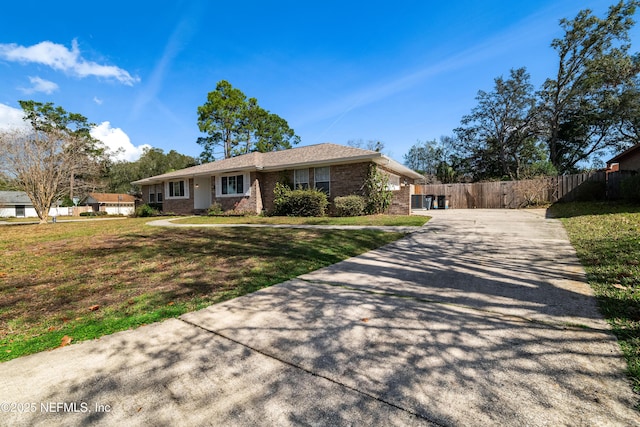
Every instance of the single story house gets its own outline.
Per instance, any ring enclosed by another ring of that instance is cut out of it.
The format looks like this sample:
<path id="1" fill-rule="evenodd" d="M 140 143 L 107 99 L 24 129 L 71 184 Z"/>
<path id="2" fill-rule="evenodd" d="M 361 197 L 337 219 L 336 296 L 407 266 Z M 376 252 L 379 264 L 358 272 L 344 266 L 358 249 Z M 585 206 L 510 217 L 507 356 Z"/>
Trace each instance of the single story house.
<path id="1" fill-rule="evenodd" d="M 37 217 L 37 214 L 30 199 L 26 193 L 22 191 L 0 191 L 0 217 L 16 217 L 20 218 L 31 217 Z"/>
<path id="2" fill-rule="evenodd" d="M 295 187 L 315 187 L 327 192 L 330 201 L 335 197 L 361 193 L 370 163 L 376 164 L 381 171 L 388 174 L 393 197 L 390 214 L 410 214 L 414 181 L 423 178 L 420 174 L 378 152 L 329 143 L 325 143 L 266 153 L 255 152 L 139 180 L 132 183 L 141 186 L 143 202 L 151 204 L 165 211 L 180 214 L 189 214 L 206 211 L 213 203 L 218 203 L 225 210 L 259 213 L 273 209 L 274 189 L 277 182 L 289 182 Z"/>
<path id="3" fill-rule="evenodd" d="M 131 215 L 135 210 L 135 202 L 136 200 L 134 196 L 127 194 L 103 193 L 89 193 L 85 202 L 86 205 L 91 206 L 94 212 L 105 212 L 110 215 Z"/>
<path id="4" fill-rule="evenodd" d="M 619 154 L 607 162 L 607 171 L 631 171 L 640 172 L 640 144 L 637 144 Z"/>
<path id="5" fill-rule="evenodd" d="M 33 218 L 38 217 L 37 213 L 31 201 L 26 192 L 20 191 L 0 191 L 0 217 Z M 48 215 L 68 215 L 68 209 L 52 206 Z"/>

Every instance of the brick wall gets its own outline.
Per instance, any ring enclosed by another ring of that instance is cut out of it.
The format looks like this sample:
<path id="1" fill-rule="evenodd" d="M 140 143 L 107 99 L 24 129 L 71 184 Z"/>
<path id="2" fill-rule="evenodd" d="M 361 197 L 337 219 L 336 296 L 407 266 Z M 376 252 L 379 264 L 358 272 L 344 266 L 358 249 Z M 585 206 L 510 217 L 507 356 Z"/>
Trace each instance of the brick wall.
<path id="1" fill-rule="evenodd" d="M 165 197 L 163 204 L 163 211 L 167 213 L 174 213 L 180 215 L 189 215 L 193 214 L 194 210 L 194 184 L 193 179 L 188 179 L 189 194 L 189 198 L 179 199 L 170 199 Z"/>
<path id="2" fill-rule="evenodd" d="M 411 215 L 411 196 L 413 193 L 413 184 L 407 184 L 405 185 L 403 181 L 404 177 L 401 177 L 401 185 L 399 191 L 394 191 L 392 200 L 391 204 L 389 208 L 389 214 L 394 215 Z"/>
<path id="3" fill-rule="evenodd" d="M 288 171 L 268 172 L 262 172 L 257 174 L 257 178 L 260 182 L 260 190 L 263 209 L 267 212 L 273 210 L 275 184 L 278 182 L 287 182 L 293 186 L 293 170 L 286 170 Z"/>
<path id="4" fill-rule="evenodd" d="M 363 185 L 367 176 L 369 163 L 367 162 L 353 164 L 339 165 L 332 166 L 330 172 L 331 176 L 330 189 L 330 200 L 333 200 L 333 198 L 355 194 L 359 195 L 363 195 Z"/>

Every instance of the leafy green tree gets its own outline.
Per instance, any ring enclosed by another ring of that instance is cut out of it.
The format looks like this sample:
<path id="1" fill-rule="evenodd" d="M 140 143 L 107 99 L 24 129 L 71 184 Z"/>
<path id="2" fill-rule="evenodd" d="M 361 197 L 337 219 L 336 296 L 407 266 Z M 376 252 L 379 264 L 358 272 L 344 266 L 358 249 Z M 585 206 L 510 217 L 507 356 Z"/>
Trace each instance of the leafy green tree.
<path id="1" fill-rule="evenodd" d="M 16 189 L 13 181 L 3 173 L 1 171 L 0 174 L 0 191 L 11 191 Z"/>
<path id="2" fill-rule="evenodd" d="M 471 114 L 464 116 L 459 127 L 455 131 L 474 167 L 477 179 L 506 177 L 513 180 L 521 179 L 524 167 L 540 159 L 533 157 L 536 153 L 538 126 L 535 106 L 537 101 L 526 68 L 511 69 L 508 80 L 501 77 L 496 78 L 494 88 L 491 92 L 479 91 L 477 97 L 478 105 L 472 109 Z"/>
<path id="3" fill-rule="evenodd" d="M 31 129 L 27 130 L 14 129 L 0 133 L 0 171 L 12 179 L 18 189 L 27 193 L 42 224 L 47 222 L 49 211 L 54 201 L 60 200 L 65 196 L 73 197 L 74 190 L 79 184 L 91 186 L 91 181 L 100 177 L 99 169 L 104 163 L 105 150 L 103 145 L 89 135 L 91 125 L 83 115 L 66 112 L 62 107 L 57 107 L 50 103 L 42 103 L 31 101 L 19 101 L 25 113 L 24 119 L 31 124 Z"/>
<path id="4" fill-rule="evenodd" d="M 159 175 L 193 166 L 197 164 L 197 160 L 193 157 L 181 154 L 174 150 L 172 150 L 165 154 L 163 150 L 158 148 L 145 148 L 141 157 L 135 162 L 122 161 L 113 163 L 109 165 L 107 177 L 109 191 L 117 193 L 135 193 L 139 190 L 132 186 L 130 182 L 152 176 Z"/>
<path id="5" fill-rule="evenodd" d="M 564 19 L 559 23 L 564 31 L 564 37 L 552 40 L 551 46 L 557 51 L 559 57 L 557 73 L 554 79 L 547 79 L 539 93 L 541 110 L 545 127 L 545 140 L 549 153 L 549 160 L 560 173 L 573 171 L 578 163 L 607 148 L 615 146 L 619 142 L 618 133 L 621 128 L 621 117 L 619 107 L 623 106 L 620 96 L 632 83 L 638 71 L 636 62 L 630 54 L 629 31 L 634 24 L 633 16 L 638 4 L 636 0 L 618 2 L 610 7 L 605 18 L 597 18 L 590 9 L 581 10 L 573 20 Z"/>
<path id="6" fill-rule="evenodd" d="M 215 148 L 222 145 L 223 157 L 227 158 L 255 151 L 265 152 L 281 150 L 291 148 L 292 144 L 298 144 L 300 139 L 282 118 L 259 107 L 255 98 L 247 98 L 245 94 L 237 88 L 233 88 L 229 82 L 223 80 L 217 83 L 215 91 L 209 92 L 206 103 L 198 108 L 198 125 L 201 132 L 207 133 L 207 137 L 200 137 L 197 142 L 204 148 L 200 157 L 203 162 L 215 161 Z"/>
<path id="7" fill-rule="evenodd" d="M 439 141 L 433 140 L 423 142 L 419 141 L 411 147 L 409 151 L 404 156 L 404 164 L 411 169 L 416 171 L 424 175 L 426 182 L 430 182 L 439 181 L 443 183 L 449 183 L 456 182 L 460 174 L 462 161 L 458 156 L 457 140 L 453 137 L 449 136 L 441 136 Z"/>
<path id="8" fill-rule="evenodd" d="M 438 166 L 443 159 L 443 150 L 435 139 L 431 141 L 418 142 L 411 147 L 409 151 L 404 156 L 404 164 L 411 169 L 424 175 L 436 175 Z"/>
<path id="9" fill-rule="evenodd" d="M 640 81 L 637 75 L 631 83 L 623 86 L 618 99 L 617 109 L 612 113 L 616 116 L 620 118 L 617 130 L 619 140 L 615 151 L 620 151 L 636 144 L 640 143 Z M 640 58 L 637 54 L 633 59 L 640 70 Z"/>

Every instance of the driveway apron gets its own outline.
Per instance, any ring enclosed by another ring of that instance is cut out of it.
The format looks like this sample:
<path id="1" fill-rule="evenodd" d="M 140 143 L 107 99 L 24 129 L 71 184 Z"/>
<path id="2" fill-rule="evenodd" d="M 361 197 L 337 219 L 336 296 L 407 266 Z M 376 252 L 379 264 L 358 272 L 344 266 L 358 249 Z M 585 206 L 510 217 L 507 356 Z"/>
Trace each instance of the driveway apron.
<path id="1" fill-rule="evenodd" d="M 428 212 L 434 217 L 425 227 L 389 245 L 273 287 L 168 321 L 0 364 L 0 402 L 34 403 L 37 410 L 3 411 L 0 425 L 116 425 L 353 425 L 520 426 L 639 425 L 640 421 L 617 343 L 600 315 L 582 269 L 560 223 L 535 210 L 444 210 Z M 58 403 L 76 403 L 76 412 Z"/>

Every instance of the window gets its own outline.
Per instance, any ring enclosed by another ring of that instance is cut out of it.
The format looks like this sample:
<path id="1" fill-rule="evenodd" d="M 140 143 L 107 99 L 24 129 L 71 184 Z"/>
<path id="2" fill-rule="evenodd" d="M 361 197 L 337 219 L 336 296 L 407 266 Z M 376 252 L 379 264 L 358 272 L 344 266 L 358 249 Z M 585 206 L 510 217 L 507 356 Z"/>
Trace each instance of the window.
<path id="1" fill-rule="evenodd" d="M 309 169 L 296 169 L 298 170 L 294 170 L 294 189 L 302 188 L 306 189 L 309 188 Z"/>
<path id="2" fill-rule="evenodd" d="M 172 181 L 174 182 L 169 182 L 169 197 L 184 197 L 185 195 L 185 188 L 184 181 Z"/>
<path id="3" fill-rule="evenodd" d="M 222 177 L 221 182 L 221 191 L 223 195 L 235 195 L 244 193 L 244 175 L 236 175 L 234 176 L 226 176 Z"/>
<path id="4" fill-rule="evenodd" d="M 388 173 L 388 177 L 389 179 L 388 186 L 388 190 L 392 191 L 396 191 L 400 190 L 400 176 L 393 174 Z"/>
<path id="5" fill-rule="evenodd" d="M 185 179 L 185 180 L 174 181 L 170 181 L 165 183 L 164 194 L 164 198 L 171 199 L 189 199 L 189 187 L 188 185 L 189 181 Z M 159 192 L 157 197 L 156 202 L 161 202 L 160 193 Z"/>
<path id="6" fill-rule="evenodd" d="M 314 169 L 314 174 L 315 188 L 320 190 L 329 195 L 330 191 L 330 167 L 321 167 Z"/>
<path id="7" fill-rule="evenodd" d="M 149 196 L 149 203 L 155 203 L 156 200 L 155 197 L 156 196 L 155 193 L 150 193 Z"/>
<path id="8" fill-rule="evenodd" d="M 158 194 L 157 192 L 157 201 L 158 203 L 162 203 L 163 199 L 163 195 L 160 191 Z"/>

